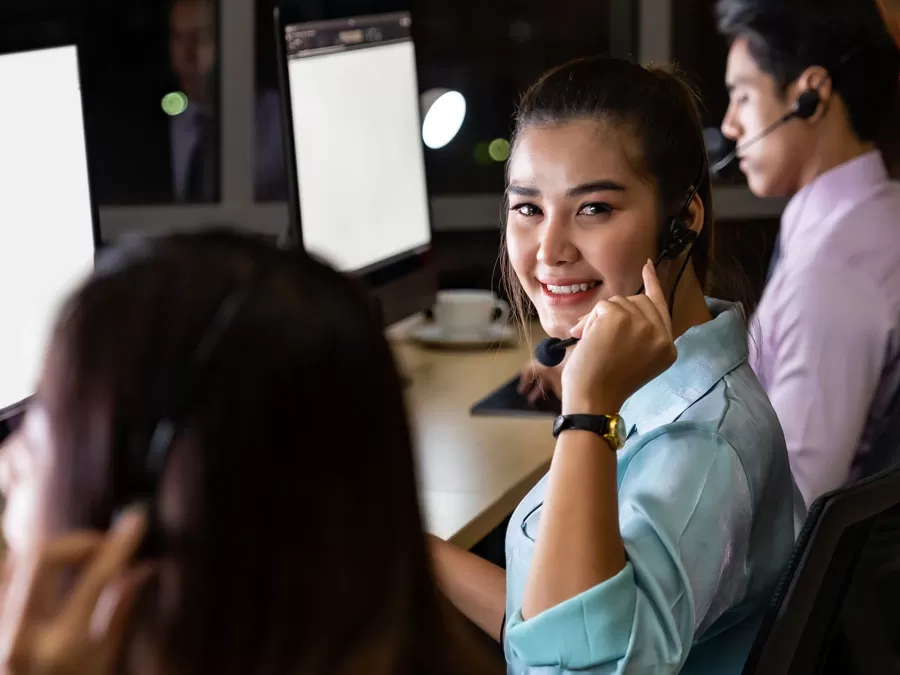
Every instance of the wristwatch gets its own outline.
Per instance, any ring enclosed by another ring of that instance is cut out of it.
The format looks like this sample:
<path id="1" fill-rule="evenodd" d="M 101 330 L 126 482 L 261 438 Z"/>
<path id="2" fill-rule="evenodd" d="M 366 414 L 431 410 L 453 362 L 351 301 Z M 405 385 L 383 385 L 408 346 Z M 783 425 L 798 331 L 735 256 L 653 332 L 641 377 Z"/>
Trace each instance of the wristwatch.
<path id="1" fill-rule="evenodd" d="M 573 430 L 590 431 L 600 436 L 606 440 L 614 451 L 619 449 L 625 444 L 625 427 L 624 420 L 618 415 L 569 414 L 558 416 L 553 425 L 553 435 L 556 439 L 562 431 Z"/>

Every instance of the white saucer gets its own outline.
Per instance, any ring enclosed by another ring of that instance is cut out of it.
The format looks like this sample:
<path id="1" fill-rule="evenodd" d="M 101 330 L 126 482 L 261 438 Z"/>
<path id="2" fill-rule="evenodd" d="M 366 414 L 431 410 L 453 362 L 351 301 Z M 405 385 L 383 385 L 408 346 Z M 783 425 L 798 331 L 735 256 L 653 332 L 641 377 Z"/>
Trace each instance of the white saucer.
<path id="1" fill-rule="evenodd" d="M 410 339 L 425 346 L 433 347 L 463 349 L 470 349 L 509 346 L 517 343 L 517 335 L 515 327 L 501 323 L 493 323 L 480 330 L 462 333 L 450 332 L 437 323 L 427 323 L 413 329 L 410 333 Z"/>

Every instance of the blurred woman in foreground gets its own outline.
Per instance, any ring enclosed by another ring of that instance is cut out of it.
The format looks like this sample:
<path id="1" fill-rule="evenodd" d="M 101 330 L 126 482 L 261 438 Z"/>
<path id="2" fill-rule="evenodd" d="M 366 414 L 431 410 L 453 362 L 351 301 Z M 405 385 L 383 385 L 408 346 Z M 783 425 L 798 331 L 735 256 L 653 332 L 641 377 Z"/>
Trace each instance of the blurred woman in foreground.
<path id="1" fill-rule="evenodd" d="M 9 672 L 165 674 L 474 673 L 490 670 L 472 647 L 432 580 L 415 488 L 412 447 L 395 363 L 367 296 L 352 281 L 302 254 L 285 252 L 250 238 L 224 232 L 135 241 L 103 255 L 93 277 L 67 302 L 56 324 L 39 389 L 21 429 L 5 444 L 0 475 L 8 502 L 3 525 L 10 551 L 0 631 L 0 655 Z"/>

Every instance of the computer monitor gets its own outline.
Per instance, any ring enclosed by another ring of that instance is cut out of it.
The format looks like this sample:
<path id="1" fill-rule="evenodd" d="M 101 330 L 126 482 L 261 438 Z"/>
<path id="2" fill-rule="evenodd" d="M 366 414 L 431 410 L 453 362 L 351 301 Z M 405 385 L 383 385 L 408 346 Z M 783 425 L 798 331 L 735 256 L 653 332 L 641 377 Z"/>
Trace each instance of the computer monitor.
<path id="1" fill-rule="evenodd" d="M 50 330 L 62 300 L 92 269 L 99 231 L 89 184 L 78 53 L 75 44 L 10 53 L 0 51 L 0 89 L 7 98 L 0 108 L 0 327 L 0 428 L 21 411 L 35 390 Z"/>
<path id="2" fill-rule="evenodd" d="M 357 17 L 310 20 L 309 10 L 301 6 L 284 6 L 275 11 L 281 66 L 281 81 L 291 220 L 294 241 L 344 272 L 363 276 L 378 297 L 387 325 L 433 305 L 436 284 L 431 259 L 431 227 L 420 116 L 418 83 L 410 13 L 404 12 Z"/>

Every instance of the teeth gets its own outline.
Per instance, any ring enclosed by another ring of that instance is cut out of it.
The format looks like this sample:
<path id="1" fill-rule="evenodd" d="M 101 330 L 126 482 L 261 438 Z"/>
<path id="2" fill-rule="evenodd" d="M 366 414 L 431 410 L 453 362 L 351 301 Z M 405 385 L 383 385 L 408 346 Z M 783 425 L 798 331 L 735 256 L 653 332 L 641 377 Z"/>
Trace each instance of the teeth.
<path id="1" fill-rule="evenodd" d="M 547 287 L 550 292 L 554 294 L 572 294 L 589 290 L 597 286 L 598 282 L 591 282 L 585 283 L 571 285 L 559 286 L 547 284 Z"/>

